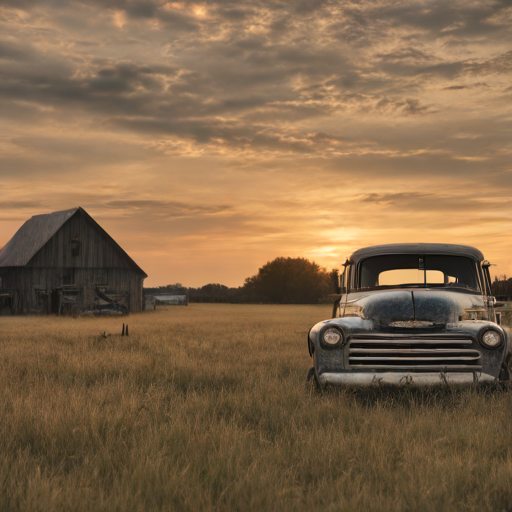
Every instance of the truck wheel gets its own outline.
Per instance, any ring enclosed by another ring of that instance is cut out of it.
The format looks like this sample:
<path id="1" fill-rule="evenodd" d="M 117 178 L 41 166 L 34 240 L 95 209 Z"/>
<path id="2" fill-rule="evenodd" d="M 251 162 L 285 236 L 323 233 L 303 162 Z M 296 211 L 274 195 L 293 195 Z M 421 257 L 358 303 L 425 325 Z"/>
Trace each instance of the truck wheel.
<path id="1" fill-rule="evenodd" d="M 308 372 L 307 377 L 307 382 L 310 383 L 312 379 L 313 380 L 315 387 L 317 391 L 322 391 L 322 388 L 315 373 L 314 368 L 313 366 Z"/>
<path id="2" fill-rule="evenodd" d="M 509 353 L 506 357 L 503 363 L 499 376 L 499 381 L 502 387 L 506 389 L 510 389 L 512 382 L 512 353 Z"/>

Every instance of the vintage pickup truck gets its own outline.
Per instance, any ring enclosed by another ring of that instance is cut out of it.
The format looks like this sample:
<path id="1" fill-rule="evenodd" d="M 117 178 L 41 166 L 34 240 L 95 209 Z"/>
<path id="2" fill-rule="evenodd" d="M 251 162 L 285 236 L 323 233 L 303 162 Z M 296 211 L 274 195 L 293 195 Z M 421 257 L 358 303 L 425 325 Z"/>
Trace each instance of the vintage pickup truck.
<path id="1" fill-rule="evenodd" d="M 358 250 L 345 262 L 345 270 L 340 278 L 338 298 L 334 305 L 333 318 L 317 323 L 308 333 L 308 348 L 315 364 L 309 374 L 321 388 L 326 384 L 356 386 L 389 384 L 428 385 L 468 385 L 482 383 L 494 384 L 508 382 L 511 378 L 511 334 L 491 292 L 490 265 L 479 250 L 468 246 L 448 244 L 418 244 L 379 245 Z"/>

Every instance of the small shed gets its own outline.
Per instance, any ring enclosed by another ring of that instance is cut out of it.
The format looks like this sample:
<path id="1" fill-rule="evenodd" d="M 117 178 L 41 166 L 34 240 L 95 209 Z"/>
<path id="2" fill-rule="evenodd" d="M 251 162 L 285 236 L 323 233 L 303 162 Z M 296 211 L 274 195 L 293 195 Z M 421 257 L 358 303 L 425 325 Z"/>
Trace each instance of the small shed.
<path id="1" fill-rule="evenodd" d="M 189 300 L 187 294 L 158 294 L 156 295 L 146 295 L 145 300 L 146 308 L 151 304 L 154 308 L 158 305 L 181 305 L 188 306 Z"/>
<path id="2" fill-rule="evenodd" d="M 35 216 L 26 221 L 7 244 L 0 251 L 0 314 L 68 314 L 101 313 L 122 314 L 142 311 L 143 280 L 148 276 L 105 230 L 81 206 L 67 210 Z"/>

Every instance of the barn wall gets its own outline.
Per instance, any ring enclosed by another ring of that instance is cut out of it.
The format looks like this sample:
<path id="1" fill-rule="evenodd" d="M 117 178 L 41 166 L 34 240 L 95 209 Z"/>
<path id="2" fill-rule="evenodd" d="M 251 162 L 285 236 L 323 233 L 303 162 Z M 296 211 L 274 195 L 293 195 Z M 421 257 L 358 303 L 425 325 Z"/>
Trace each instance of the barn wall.
<path id="1" fill-rule="evenodd" d="M 63 286 L 63 278 L 66 274 L 66 269 L 54 268 L 23 267 L 0 268 L 0 275 L 2 279 L 2 289 L 10 293 L 13 299 L 12 314 L 18 314 L 33 313 L 46 314 L 50 313 L 50 296 L 52 289 Z M 111 268 L 112 269 L 74 269 L 73 283 L 80 291 L 78 296 L 79 310 L 89 310 L 94 309 L 95 290 L 98 285 L 102 285 L 107 293 L 125 293 L 129 295 L 128 305 L 131 312 L 142 312 L 143 276 L 131 270 Z M 45 298 L 42 292 L 46 292 Z"/>
<path id="2" fill-rule="evenodd" d="M 43 276 L 37 275 L 34 280 L 33 269 L 22 267 L 1 268 L 3 289 L 9 292 L 12 298 L 12 314 L 37 313 L 48 313 L 46 303 L 40 305 L 36 293 L 36 287 L 45 286 L 46 276 L 42 279 Z M 46 275 L 46 268 L 44 273 Z"/>

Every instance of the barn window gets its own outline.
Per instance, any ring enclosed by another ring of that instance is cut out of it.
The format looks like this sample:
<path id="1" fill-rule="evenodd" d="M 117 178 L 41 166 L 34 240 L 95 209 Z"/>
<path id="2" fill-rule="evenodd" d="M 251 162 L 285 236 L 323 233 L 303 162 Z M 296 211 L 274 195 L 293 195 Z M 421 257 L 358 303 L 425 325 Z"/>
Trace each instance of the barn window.
<path id="1" fill-rule="evenodd" d="M 64 270 L 63 277 L 63 282 L 62 280 L 63 285 L 71 285 L 75 284 L 75 269 L 73 268 L 69 268 Z"/>
<path id="2" fill-rule="evenodd" d="M 74 256 L 79 256 L 80 254 L 80 242 L 76 236 L 72 241 L 71 244 L 71 255 Z"/>
<path id="3" fill-rule="evenodd" d="M 36 289 L 35 291 L 37 304 L 39 307 L 43 307 L 47 305 L 47 295 L 46 290 L 42 289 Z"/>

